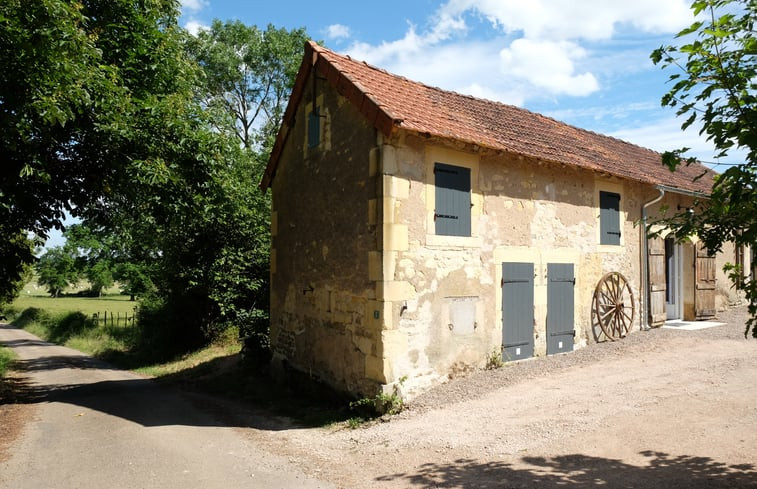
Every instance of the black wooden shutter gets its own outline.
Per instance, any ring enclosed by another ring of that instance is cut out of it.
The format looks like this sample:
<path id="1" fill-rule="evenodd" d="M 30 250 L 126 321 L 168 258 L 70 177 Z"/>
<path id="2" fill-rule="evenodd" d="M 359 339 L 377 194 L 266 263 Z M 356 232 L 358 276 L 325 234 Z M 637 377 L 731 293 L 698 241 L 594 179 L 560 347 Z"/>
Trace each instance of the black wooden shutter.
<path id="1" fill-rule="evenodd" d="M 605 192 L 600 192 L 600 244 L 611 245 L 619 245 L 621 236 L 620 223 L 620 195 L 615 193 Z"/>
<path id="2" fill-rule="evenodd" d="M 471 182 L 470 169 L 436 162 L 434 167 L 435 181 L 435 233 L 438 235 L 471 236 Z"/>
<path id="3" fill-rule="evenodd" d="M 308 115 L 308 147 L 313 148 L 317 147 L 320 143 L 320 123 L 319 108 L 317 107 Z"/>

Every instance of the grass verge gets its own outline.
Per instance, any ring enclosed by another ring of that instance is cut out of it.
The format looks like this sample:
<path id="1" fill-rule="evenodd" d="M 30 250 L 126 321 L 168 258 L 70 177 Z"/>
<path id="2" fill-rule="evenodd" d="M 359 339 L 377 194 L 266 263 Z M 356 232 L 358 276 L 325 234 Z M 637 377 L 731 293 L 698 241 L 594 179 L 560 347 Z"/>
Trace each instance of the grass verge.
<path id="1" fill-rule="evenodd" d="M 11 350 L 0 346 L 0 379 L 4 377 L 9 368 L 15 357 Z"/>

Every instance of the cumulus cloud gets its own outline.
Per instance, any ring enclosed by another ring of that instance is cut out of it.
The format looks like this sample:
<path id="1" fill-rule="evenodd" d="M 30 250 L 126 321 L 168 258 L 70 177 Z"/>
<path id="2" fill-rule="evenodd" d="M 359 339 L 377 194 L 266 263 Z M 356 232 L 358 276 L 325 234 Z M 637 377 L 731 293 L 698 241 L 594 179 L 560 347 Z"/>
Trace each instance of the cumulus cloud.
<path id="1" fill-rule="evenodd" d="M 192 12 L 197 12 L 203 9 L 208 6 L 209 2 L 206 0 L 181 0 L 181 4 L 182 10 Z"/>
<path id="2" fill-rule="evenodd" d="M 429 27 L 421 31 L 411 24 L 402 38 L 383 42 L 376 45 L 356 42 L 347 50 L 350 55 L 424 83 L 504 102 L 523 104 L 528 98 L 566 95 L 585 96 L 600 90 L 599 72 L 608 69 L 590 49 L 595 43 L 611 40 L 619 31 L 631 29 L 646 34 L 673 33 L 693 21 L 686 0 L 635 0 L 631 2 L 609 2 L 605 0 L 487 0 L 448 0 L 430 17 Z M 470 40 L 468 35 L 473 27 L 488 26 L 495 32 L 486 42 Z"/>
<path id="3" fill-rule="evenodd" d="M 197 36 L 200 30 L 209 30 L 210 28 L 209 26 L 198 21 L 190 20 L 185 23 L 184 27 L 188 32 L 194 36 Z"/>
<path id="4" fill-rule="evenodd" d="M 325 35 L 328 39 L 337 40 L 348 38 L 351 36 L 351 32 L 348 26 L 340 24 L 333 24 L 328 26 L 325 30 Z"/>

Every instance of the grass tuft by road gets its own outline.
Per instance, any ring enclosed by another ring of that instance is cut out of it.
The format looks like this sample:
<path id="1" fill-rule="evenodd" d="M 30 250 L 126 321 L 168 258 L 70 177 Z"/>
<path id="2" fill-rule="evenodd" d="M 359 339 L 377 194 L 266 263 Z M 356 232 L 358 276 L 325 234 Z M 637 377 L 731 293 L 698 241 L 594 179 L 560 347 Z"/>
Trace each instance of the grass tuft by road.
<path id="1" fill-rule="evenodd" d="M 0 379 L 6 376 L 5 375 L 15 358 L 13 354 L 9 349 L 0 346 Z"/>

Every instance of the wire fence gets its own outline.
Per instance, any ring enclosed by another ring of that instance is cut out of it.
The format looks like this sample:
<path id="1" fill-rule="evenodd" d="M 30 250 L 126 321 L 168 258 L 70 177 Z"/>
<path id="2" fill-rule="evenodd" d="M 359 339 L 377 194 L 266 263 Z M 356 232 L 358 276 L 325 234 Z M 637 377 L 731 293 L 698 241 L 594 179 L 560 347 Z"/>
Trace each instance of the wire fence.
<path id="1" fill-rule="evenodd" d="M 109 326 L 131 326 L 135 324 L 136 319 L 136 308 L 135 311 L 131 313 L 125 312 L 123 313 L 119 312 L 115 313 L 106 311 L 93 313 L 92 320 L 98 323 L 98 325 Z"/>

